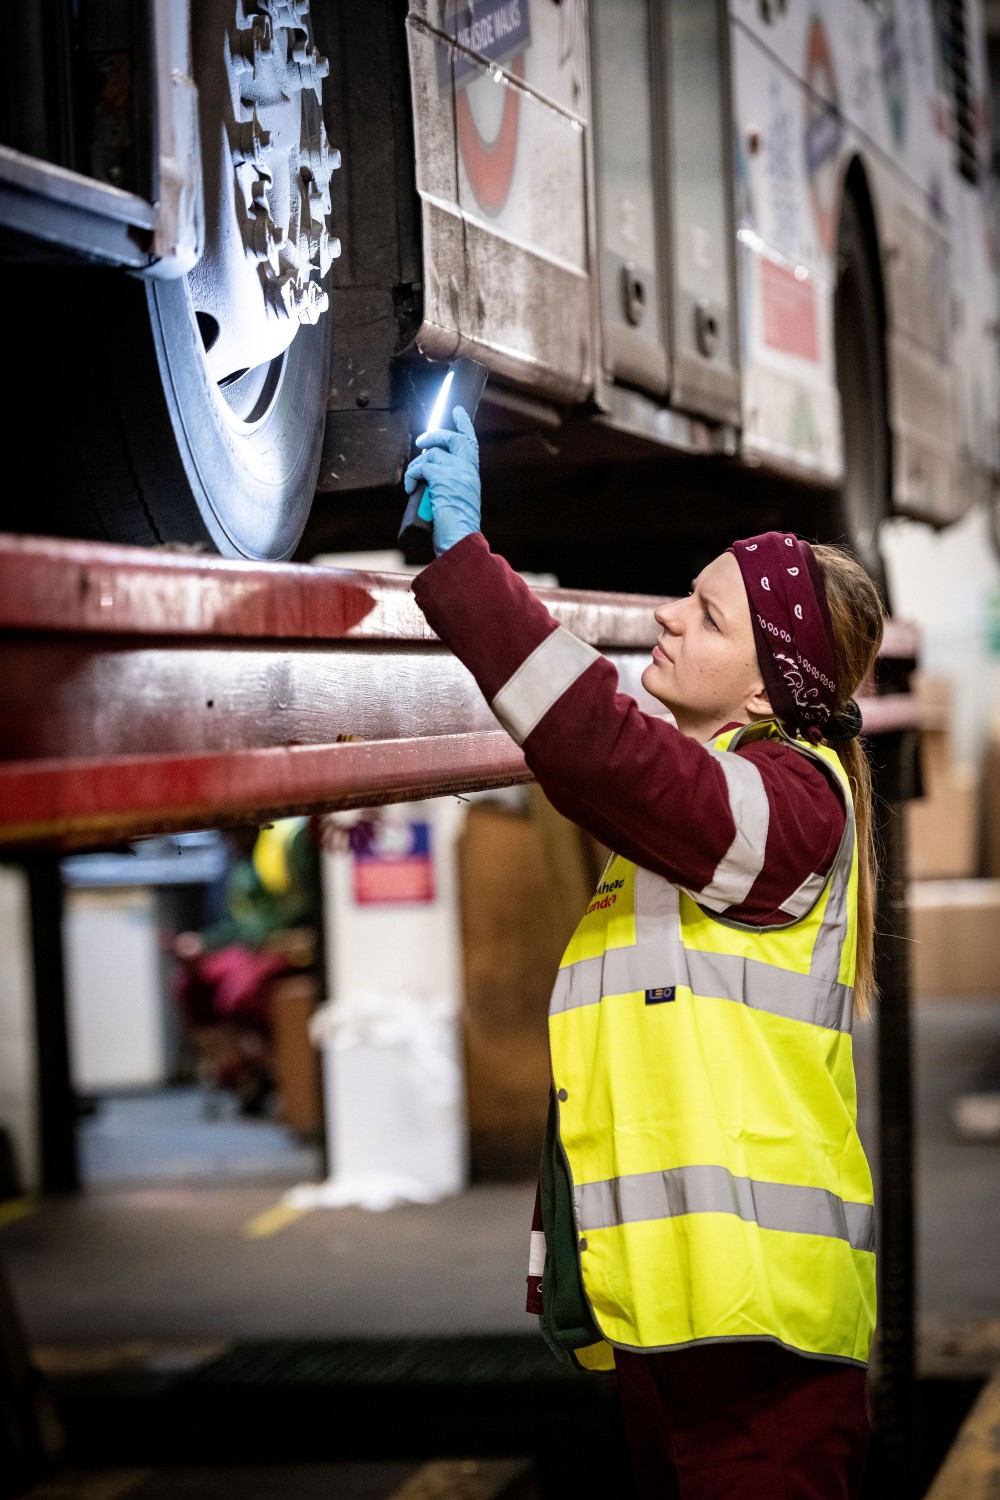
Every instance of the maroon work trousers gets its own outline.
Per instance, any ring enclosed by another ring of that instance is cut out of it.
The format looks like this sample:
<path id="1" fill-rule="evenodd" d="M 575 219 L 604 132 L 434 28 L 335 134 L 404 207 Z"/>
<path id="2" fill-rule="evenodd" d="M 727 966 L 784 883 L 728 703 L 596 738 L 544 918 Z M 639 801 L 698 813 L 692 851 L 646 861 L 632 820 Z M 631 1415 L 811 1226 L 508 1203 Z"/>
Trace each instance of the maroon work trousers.
<path id="1" fill-rule="evenodd" d="M 835 1500 L 857 1500 L 860 1490 L 870 1431 L 864 1368 L 800 1356 L 773 1344 L 754 1340 L 746 1343 L 712 1344 L 658 1354 L 616 1352 L 619 1393 L 639 1500 Z"/>

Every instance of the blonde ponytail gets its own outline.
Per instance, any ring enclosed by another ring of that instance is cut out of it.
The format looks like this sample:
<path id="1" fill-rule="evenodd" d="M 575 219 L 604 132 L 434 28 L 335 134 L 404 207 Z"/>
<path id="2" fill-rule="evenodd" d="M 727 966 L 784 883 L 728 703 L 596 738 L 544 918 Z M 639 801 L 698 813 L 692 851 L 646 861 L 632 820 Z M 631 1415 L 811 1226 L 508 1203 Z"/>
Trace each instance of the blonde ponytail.
<path id="1" fill-rule="evenodd" d="M 822 572 L 833 628 L 838 687 L 838 710 L 854 695 L 872 672 L 882 640 L 885 614 L 880 596 L 868 574 L 845 549 L 825 544 L 812 547 Z M 872 776 L 862 739 L 852 739 L 836 746 L 853 793 L 858 847 L 858 927 L 855 1004 L 858 1015 L 867 1016 L 876 997 L 874 969 L 874 935 L 877 864 L 873 833 Z"/>

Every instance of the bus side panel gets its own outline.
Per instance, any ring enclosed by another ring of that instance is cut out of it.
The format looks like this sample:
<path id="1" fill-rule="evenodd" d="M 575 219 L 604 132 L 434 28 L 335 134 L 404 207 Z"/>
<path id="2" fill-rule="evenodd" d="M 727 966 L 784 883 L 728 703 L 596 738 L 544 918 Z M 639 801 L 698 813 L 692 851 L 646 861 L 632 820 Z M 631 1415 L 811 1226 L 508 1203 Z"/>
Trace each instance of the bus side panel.
<path id="1" fill-rule="evenodd" d="M 985 26 L 980 0 L 968 0 L 967 15 L 972 44 L 969 59 L 979 177 L 978 185 L 956 176 L 951 210 L 955 225 L 955 309 L 954 354 L 958 400 L 958 434 L 964 462 L 961 483 L 976 499 L 992 498 L 1000 476 L 1000 311 L 1000 206 L 997 180 L 992 176 L 988 102 L 990 86 L 984 42 Z"/>
<path id="2" fill-rule="evenodd" d="M 964 477 L 961 437 L 960 355 L 953 318 L 956 290 L 960 283 L 961 229 L 956 213 L 959 197 L 951 128 L 951 109 L 936 25 L 930 4 L 890 5 L 877 25 L 873 101 L 878 106 L 873 117 L 869 108 L 865 134 L 858 136 L 876 208 L 887 309 L 886 339 L 891 423 L 894 443 L 893 501 L 896 511 L 941 524 L 959 518 L 971 502 L 971 490 Z"/>
<path id="3" fill-rule="evenodd" d="M 520 385 L 566 401 L 581 401 L 594 386 L 592 297 L 587 227 L 586 154 L 589 102 L 586 20 L 583 6 L 554 7 L 549 0 L 475 0 L 475 4 L 411 0 L 408 27 L 415 131 L 416 177 L 422 212 L 425 301 L 418 345 L 434 358 L 465 352 Z"/>
<path id="4" fill-rule="evenodd" d="M 732 27 L 735 179 L 740 327 L 740 363 L 743 374 L 743 448 L 749 459 L 805 471 L 824 483 L 836 483 L 842 470 L 839 406 L 835 379 L 832 328 L 833 259 L 819 237 L 804 155 L 805 108 L 802 86 L 746 27 Z M 733 15 L 747 14 L 749 6 L 736 5 Z"/>
<path id="5" fill-rule="evenodd" d="M 743 67 L 734 69 L 738 119 L 737 164 L 747 201 L 740 210 L 752 233 L 741 237 L 741 290 L 750 306 L 742 312 L 747 349 L 745 409 L 760 409 L 767 397 L 783 412 L 820 403 L 829 423 L 830 402 L 838 410 L 832 340 L 821 341 L 818 379 L 809 382 L 804 367 L 776 369 L 775 338 L 781 339 L 780 280 L 764 266 L 769 254 L 803 265 L 816 280 L 822 325 L 831 321 L 839 208 L 848 165 L 860 157 L 873 200 L 886 305 L 889 408 L 894 440 L 894 500 L 897 508 L 938 522 L 953 518 L 968 505 L 967 486 L 960 481 L 956 439 L 965 408 L 951 326 L 952 293 L 960 284 L 961 269 L 951 250 L 967 232 L 959 212 L 961 197 L 949 133 L 949 109 L 930 4 L 889 1 L 879 9 L 855 0 L 821 0 L 808 7 L 790 7 L 769 25 L 747 0 L 733 0 L 731 14 Z M 748 447 L 773 458 L 782 437 L 780 416 L 773 414 L 748 433 Z M 801 422 L 793 434 L 794 459 L 805 469 L 817 469 L 813 429 Z M 977 290 L 973 317 L 981 329 L 992 302 L 988 287 Z M 755 157 L 747 152 L 747 140 L 757 134 L 761 143 Z M 779 401 L 779 380 L 796 388 Z M 978 194 L 968 213 L 983 220 Z M 829 475 L 827 442 L 819 469 Z M 753 50 L 766 55 L 767 66 L 753 62 Z"/>
<path id="6" fill-rule="evenodd" d="M 890 425 L 893 436 L 893 504 L 896 511 L 940 524 L 957 518 L 964 510 L 957 481 L 956 385 L 951 332 L 952 291 L 954 272 L 949 238 L 943 221 L 881 157 L 871 154 L 864 161 L 876 213 L 886 305 L 886 351 Z"/>
<path id="7" fill-rule="evenodd" d="M 991 184 L 986 214 L 980 190 L 964 182 L 959 185 L 956 208 L 956 326 L 954 344 L 958 406 L 958 434 L 964 461 L 961 483 L 969 488 L 972 498 L 986 500 L 995 493 L 1000 479 L 1000 369 L 998 365 L 998 334 L 1000 330 L 998 311 L 998 223 L 995 185 Z"/>
<path id="8" fill-rule="evenodd" d="M 808 4 L 771 7 L 772 21 L 763 20 L 762 7 L 750 0 L 731 0 L 731 18 L 812 92 L 835 104 L 845 126 L 868 150 L 879 153 L 919 191 L 928 189 L 931 175 L 942 177 L 951 170 L 951 151 L 942 142 L 935 117 L 941 81 L 931 0 L 814 0 Z M 811 176 L 823 156 L 821 131 L 810 168 Z"/>

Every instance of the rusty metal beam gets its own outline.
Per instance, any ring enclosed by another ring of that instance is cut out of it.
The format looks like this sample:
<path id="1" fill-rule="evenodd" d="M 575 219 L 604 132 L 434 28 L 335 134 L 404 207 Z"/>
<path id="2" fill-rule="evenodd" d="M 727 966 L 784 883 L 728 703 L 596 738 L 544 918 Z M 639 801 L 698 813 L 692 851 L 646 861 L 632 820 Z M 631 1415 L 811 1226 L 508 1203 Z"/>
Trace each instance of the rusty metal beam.
<path id="1" fill-rule="evenodd" d="M 914 696 L 902 693 L 890 693 L 884 695 L 859 697 L 859 705 L 862 711 L 863 728 L 865 735 L 876 736 L 903 730 L 917 730 L 921 724 L 921 710 Z"/>
<path id="2" fill-rule="evenodd" d="M 84 757 L 199 751 L 231 752 L 242 749 L 332 743 L 347 736 L 384 741 L 432 735 L 470 734 L 498 727 L 467 669 L 439 645 L 402 643 L 272 644 L 247 641 L 240 646 L 130 638 L 44 637 L 33 634 L 3 645 L 0 729 L 0 760 Z M 640 652 L 607 652 L 618 668 L 623 690 L 641 695 L 639 676 L 650 655 L 645 647 Z"/>
<path id="3" fill-rule="evenodd" d="M 408 575 L 289 564 L 256 564 L 122 546 L 18 536 L 0 537 L 0 630 L 135 636 L 275 640 L 362 640 L 430 642 L 437 640 L 412 597 Z M 657 601 L 645 595 L 541 587 L 535 591 L 565 627 L 596 646 L 650 647 L 658 634 L 650 612 Z"/>
<path id="4" fill-rule="evenodd" d="M 115 545 L 22 536 L 0 536 L 0 630 L 109 635 L 274 640 L 364 640 L 430 642 L 437 640 L 412 597 L 407 575 L 289 564 L 256 564 Z M 651 647 L 658 633 L 650 612 L 659 601 L 650 595 L 543 587 L 535 590 L 561 624 L 596 647 Z M 915 659 L 920 648 L 917 628 L 905 621 L 888 621 L 882 656 Z"/>
<path id="5" fill-rule="evenodd" d="M 80 847 L 160 831 L 262 819 L 295 810 L 344 808 L 503 785 L 529 778 L 520 752 L 499 729 L 468 671 L 436 640 L 414 601 L 407 576 L 292 565 L 255 565 L 148 550 L 24 537 L 0 538 L 0 846 Z M 654 711 L 638 680 L 656 634 L 654 597 L 539 588 L 538 593 L 565 627 L 603 649 L 618 669 L 622 688 Z M 893 624 L 885 644 L 883 695 L 864 700 L 866 728 L 876 734 L 917 724 L 915 701 L 891 688 L 917 652 L 913 629 Z"/>
<path id="6" fill-rule="evenodd" d="M 371 742 L 264 748 L 217 754 L 128 755 L 99 759 L 19 761 L 0 766 L 0 793 L 3 803 L 0 845 L 40 844 L 76 847 L 123 840 L 149 833 L 265 820 L 291 812 L 323 811 L 404 801 L 532 780 L 521 752 L 503 730 Z"/>

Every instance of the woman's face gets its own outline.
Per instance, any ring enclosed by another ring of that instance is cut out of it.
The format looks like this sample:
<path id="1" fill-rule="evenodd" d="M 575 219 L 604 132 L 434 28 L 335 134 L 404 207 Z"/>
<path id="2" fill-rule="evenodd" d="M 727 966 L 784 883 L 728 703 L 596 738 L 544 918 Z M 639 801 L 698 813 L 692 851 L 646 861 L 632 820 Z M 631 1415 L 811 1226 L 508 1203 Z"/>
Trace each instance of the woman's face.
<path id="1" fill-rule="evenodd" d="M 662 631 L 651 662 L 641 675 L 644 688 L 672 711 L 682 732 L 703 741 L 711 738 L 723 725 L 733 722 L 745 723 L 771 712 L 757 660 L 749 605 L 736 557 L 727 552 L 714 559 L 699 575 L 687 597 L 661 605 L 653 614 Z"/>

